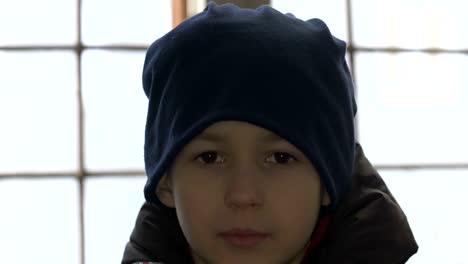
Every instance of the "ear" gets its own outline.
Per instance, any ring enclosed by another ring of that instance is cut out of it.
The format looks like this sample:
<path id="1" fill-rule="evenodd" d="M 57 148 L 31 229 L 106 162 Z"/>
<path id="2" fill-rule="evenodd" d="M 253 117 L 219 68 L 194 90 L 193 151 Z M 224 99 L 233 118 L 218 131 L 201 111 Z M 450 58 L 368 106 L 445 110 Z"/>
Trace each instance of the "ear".
<path id="1" fill-rule="evenodd" d="M 322 206 L 325 206 L 330 205 L 331 202 L 328 192 L 324 186 L 322 184 Z"/>
<path id="2" fill-rule="evenodd" d="M 164 205 L 168 207 L 175 208 L 175 205 L 173 192 L 172 187 L 170 183 L 170 179 L 168 178 L 168 174 L 166 173 L 160 180 L 157 186 L 156 190 L 156 194 L 159 199 Z"/>

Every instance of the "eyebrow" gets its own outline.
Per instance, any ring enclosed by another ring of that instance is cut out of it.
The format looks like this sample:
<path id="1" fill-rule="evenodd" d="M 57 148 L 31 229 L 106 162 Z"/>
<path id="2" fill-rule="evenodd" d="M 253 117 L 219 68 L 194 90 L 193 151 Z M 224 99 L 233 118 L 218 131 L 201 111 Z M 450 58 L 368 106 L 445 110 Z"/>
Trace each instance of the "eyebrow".
<path id="1" fill-rule="evenodd" d="M 224 133 L 218 133 L 208 132 L 204 131 L 193 140 L 201 141 L 218 142 L 223 142 L 225 138 Z M 286 140 L 276 134 L 275 134 L 271 132 L 265 132 L 267 133 L 262 133 L 261 137 L 261 141 L 267 143 L 278 142 L 282 142 L 286 141 Z"/>

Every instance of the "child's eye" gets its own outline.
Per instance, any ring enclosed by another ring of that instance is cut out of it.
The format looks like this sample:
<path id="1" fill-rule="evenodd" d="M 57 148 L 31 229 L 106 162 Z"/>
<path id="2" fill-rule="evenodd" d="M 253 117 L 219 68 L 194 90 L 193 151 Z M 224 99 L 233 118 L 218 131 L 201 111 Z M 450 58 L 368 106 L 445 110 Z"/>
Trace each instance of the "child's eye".
<path id="1" fill-rule="evenodd" d="M 221 157 L 217 152 L 213 151 L 206 151 L 208 152 L 204 152 L 197 156 L 197 160 L 203 162 L 201 163 L 209 164 L 216 163 L 220 163 L 224 162 L 224 158 Z"/>
<path id="2" fill-rule="evenodd" d="M 267 162 L 272 162 L 282 164 L 287 164 L 292 161 L 296 161 L 297 159 L 292 155 L 288 153 L 284 152 L 276 152 L 267 158 Z"/>

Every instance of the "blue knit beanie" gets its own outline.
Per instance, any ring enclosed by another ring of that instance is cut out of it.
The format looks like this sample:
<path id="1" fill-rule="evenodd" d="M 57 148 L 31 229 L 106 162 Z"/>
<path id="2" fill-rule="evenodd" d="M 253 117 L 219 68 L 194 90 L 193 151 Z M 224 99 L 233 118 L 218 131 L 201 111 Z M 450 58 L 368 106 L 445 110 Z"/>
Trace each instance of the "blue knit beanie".
<path id="1" fill-rule="evenodd" d="M 187 19 L 151 45 L 147 51 L 143 72 L 143 87 L 149 101 L 146 125 L 144 154 L 146 171 L 148 179 L 144 190 L 146 201 L 163 207 L 155 192 L 159 181 L 177 154 L 192 138 L 217 121 L 226 120 L 245 121 L 272 131 L 285 139 L 302 151 L 316 168 L 331 198 L 330 210 L 334 209 L 350 186 L 355 151 L 354 118 L 356 111 L 352 79 L 345 61 L 346 43 L 332 36 L 326 24 L 318 19 L 303 21 L 290 14 L 283 14 L 266 5 L 253 9 L 242 9 L 232 4 L 217 5 L 211 1 L 203 12 Z"/>

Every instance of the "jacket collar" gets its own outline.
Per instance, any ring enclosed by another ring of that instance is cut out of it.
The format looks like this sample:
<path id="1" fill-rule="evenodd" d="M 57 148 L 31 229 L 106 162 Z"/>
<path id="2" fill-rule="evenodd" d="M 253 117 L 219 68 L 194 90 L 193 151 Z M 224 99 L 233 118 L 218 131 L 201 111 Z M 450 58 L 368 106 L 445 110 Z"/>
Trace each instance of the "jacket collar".
<path id="1" fill-rule="evenodd" d="M 329 264 L 336 263 L 365 263 L 396 264 L 405 263 L 411 256 L 417 252 L 418 247 L 406 217 L 404 213 L 378 173 L 365 156 L 361 147 L 357 143 L 355 161 L 351 189 L 345 197 L 333 215 L 328 231 L 318 248 L 315 249 L 310 257 L 312 263 Z"/>

